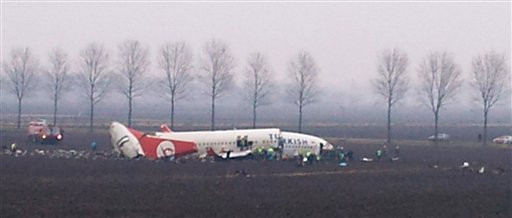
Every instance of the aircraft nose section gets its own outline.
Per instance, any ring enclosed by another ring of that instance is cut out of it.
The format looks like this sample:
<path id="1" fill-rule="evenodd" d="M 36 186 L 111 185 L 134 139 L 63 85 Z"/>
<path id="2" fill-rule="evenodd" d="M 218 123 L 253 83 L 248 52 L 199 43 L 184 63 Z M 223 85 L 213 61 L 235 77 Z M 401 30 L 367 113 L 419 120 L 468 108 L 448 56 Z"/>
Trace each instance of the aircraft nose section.
<path id="1" fill-rule="evenodd" d="M 333 150 L 334 148 L 334 146 L 332 144 L 328 143 L 323 147 L 323 150 Z"/>
<path id="2" fill-rule="evenodd" d="M 124 156 L 129 158 L 133 158 L 141 155 L 139 151 L 140 151 L 140 146 L 139 142 L 131 132 L 123 125 L 117 122 L 113 122 L 110 127 L 109 131 L 111 138 L 111 142 L 114 149 L 118 152 Z"/>

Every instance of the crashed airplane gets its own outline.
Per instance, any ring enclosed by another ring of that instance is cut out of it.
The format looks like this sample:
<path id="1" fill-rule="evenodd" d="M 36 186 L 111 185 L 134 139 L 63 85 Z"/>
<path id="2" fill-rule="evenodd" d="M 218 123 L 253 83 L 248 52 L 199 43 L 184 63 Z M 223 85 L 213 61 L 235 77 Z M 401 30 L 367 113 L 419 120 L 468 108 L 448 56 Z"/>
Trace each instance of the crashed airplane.
<path id="1" fill-rule="evenodd" d="M 290 156 L 310 152 L 317 155 L 326 150 L 333 150 L 333 145 L 321 138 L 314 136 L 300 133 L 284 132 L 277 128 L 259 129 L 230 130 L 208 131 L 197 131 L 175 132 L 163 124 L 160 128 L 162 130 L 153 134 L 148 134 L 129 128 L 118 122 L 113 122 L 110 127 L 110 132 L 112 144 L 115 150 L 121 155 L 130 158 L 134 158 L 143 156 L 150 159 L 173 158 L 178 158 L 185 155 L 192 154 L 197 157 L 202 158 L 208 155 L 215 155 L 223 159 L 236 158 L 248 156 L 252 154 L 258 147 L 263 149 L 274 148 L 282 150 L 283 155 Z"/>

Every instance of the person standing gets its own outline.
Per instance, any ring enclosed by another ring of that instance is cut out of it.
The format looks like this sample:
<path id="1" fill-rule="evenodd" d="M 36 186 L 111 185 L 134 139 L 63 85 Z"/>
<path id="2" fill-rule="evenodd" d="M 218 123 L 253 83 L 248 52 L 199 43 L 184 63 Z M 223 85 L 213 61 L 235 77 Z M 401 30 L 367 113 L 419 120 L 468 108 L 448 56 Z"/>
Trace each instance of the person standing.
<path id="1" fill-rule="evenodd" d="M 274 150 L 271 146 L 269 149 L 268 147 L 267 154 L 267 159 L 269 160 L 273 160 L 274 156 Z"/>
<path id="2" fill-rule="evenodd" d="M 90 146 L 91 149 L 94 153 L 96 151 L 97 147 L 97 146 L 96 142 L 93 141 Z"/>
<path id="3" fill-rule="evenodd" d="M 383 154 L 383 151 L 379 148 L 376 152 L 376 157 L 379 162 Z"/>
<path id="4" fill-rule="evenodd" d="M 347 166 L 346 157 L 346 156 L 343 150 L 340 150 L 338 154 L 339 164 L 340 167 L 345 167 Z"/>

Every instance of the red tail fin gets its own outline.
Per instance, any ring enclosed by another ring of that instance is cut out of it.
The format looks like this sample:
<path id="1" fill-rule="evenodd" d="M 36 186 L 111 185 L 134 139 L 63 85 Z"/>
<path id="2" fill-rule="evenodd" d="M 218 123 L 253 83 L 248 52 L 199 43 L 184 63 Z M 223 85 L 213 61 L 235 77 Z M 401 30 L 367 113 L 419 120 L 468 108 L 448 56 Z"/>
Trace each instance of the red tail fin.
<path id="1" fill-rule="evenodd" d="M 198 150 L 197 145 L 193 142 L 177 140 L 159 137 L 151 135 L 144 134 L 140 132 L 130 128 L 128 130 L 136 137 L 139 142 L 146 157 L 152 159 L 164 158 L 170 156 L 178 157 L 197 152 Z"/>

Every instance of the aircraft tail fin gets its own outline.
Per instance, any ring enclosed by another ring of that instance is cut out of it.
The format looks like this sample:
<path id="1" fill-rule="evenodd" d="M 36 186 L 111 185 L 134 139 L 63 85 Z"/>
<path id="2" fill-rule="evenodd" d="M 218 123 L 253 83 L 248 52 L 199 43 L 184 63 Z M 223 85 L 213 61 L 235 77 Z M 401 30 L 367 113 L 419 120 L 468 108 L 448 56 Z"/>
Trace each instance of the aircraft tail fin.
<path id="1" fill-rule="evenodd" d="M 160 130 L 163 132 L 167 133 L 171 133 L 172 131 L 167 125 L 163 124 L 160 126 Z"/>

